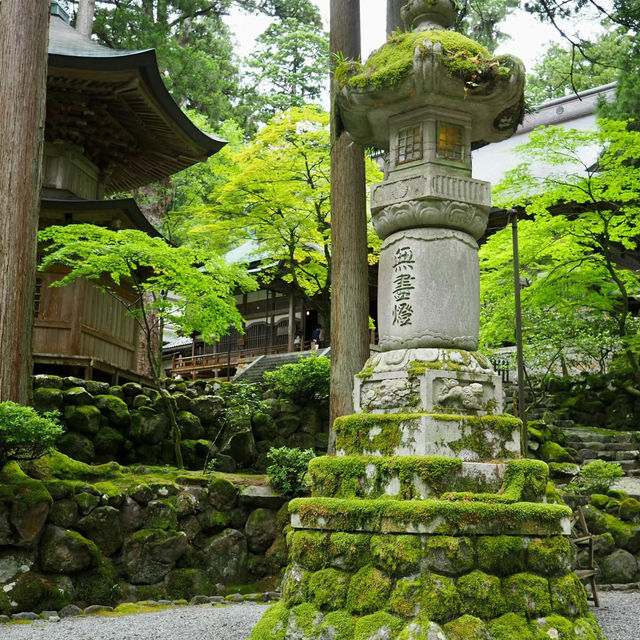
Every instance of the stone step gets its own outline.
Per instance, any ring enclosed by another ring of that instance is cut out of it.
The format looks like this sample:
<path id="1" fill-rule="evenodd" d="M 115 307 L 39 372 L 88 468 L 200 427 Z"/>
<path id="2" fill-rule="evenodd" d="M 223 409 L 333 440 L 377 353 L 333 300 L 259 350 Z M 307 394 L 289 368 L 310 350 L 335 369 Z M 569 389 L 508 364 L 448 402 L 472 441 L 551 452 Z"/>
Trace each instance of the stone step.
<path id="1" fill-rule="evenodd" d="M 607 461 L 611 461 L 616 460 L 616 456 L 618 452 L 610 451 L 599 451 L 591 449 L 577 449 L 578 457 L 584 460 L 589 459 L 599 459 Z"/>
<path id="2" fill-rule="evenodd" d="M 617 461 L 638 460 L 638 456 L 640 455 L 640 451 L 636 450 L 630 451 L 620 451 L 616 452 L 615 459 Z"/>
<path id="3" fill-rule="evenodd" d="M 629 451 L 636 450 L 638 447 L 637 443 L 620 443 L 616 442 L 606 443 L 589 441 L 567 440 L 564 446 L 567 447 L 571 447 L 578 450 L 581 449 L 591 449 L 597 451 Z"/>
<path id="4" fill-rule="evenodd" d="M 640 470 L 640 461 L 636 460 L 624 460 L 620 461 L 614 461 L 621 466 L 625 473 L 630 474 L 631 471 L 636 470 Z M 582 461 L 582 466 L 590 463 L 595 461 L 595 459 L 586 459 Z"/>

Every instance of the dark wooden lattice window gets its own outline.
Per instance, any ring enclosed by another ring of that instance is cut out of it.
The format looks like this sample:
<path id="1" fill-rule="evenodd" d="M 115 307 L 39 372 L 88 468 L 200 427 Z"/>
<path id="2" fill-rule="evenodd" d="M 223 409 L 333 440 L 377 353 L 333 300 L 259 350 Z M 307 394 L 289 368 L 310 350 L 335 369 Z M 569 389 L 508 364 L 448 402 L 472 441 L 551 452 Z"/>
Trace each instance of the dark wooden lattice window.
<path id="1" fill-rule="evenodd" d="M 437 149 L 438 157 L 455 161 L 464 161 L 464 132 L 462 127 L 450 124 L 440 122 L 438 125 L 438 132 Z"/>
<path id="2" fill-rule="evenodd" d="M 401 164 L 423 159 L 423 137 L 421 125 L 413 125 L 399 130 L 398 133 L 397 156 L 396 164 Z"/>
<path id="3" fill-rule="evenodd" d="M 34 319 L 37 319 L 39 317 L 39 313 L 41 297 L 42 279 L 40 278 L 36 278 L 34 297 L 34 308 L 33 306 Z"/>

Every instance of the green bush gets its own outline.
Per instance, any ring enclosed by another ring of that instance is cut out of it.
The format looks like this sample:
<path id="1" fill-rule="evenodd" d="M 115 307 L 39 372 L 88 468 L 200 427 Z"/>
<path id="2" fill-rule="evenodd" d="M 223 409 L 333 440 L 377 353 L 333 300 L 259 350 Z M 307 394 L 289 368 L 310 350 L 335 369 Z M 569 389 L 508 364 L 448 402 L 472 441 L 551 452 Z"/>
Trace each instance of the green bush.
<path id="1" fill-rule="evenodd" d="M 595 493 L 604 494 L 618 479 L 623 478 L 625 474 L 620 464 L 608 462 L 601 460 L 594 460 L 583 467 L 577 476 L 567 485 L 567 490 L 576 493 L 589 495 Z"/>
<path id="2" fill-rule="evenodd" d="M 267 472 L 271 486 L 285 496 L 292 497 L 303 495 L 307 493 L 308 489 L 304 482 L 304 478 L 309 461 L 316 456 L 312 449 L 302 450 L 295 448 L 280 447 L 282 448 L 271 448 L 267 454 L 267 458 L 272 464 L 267 468 Z"/>
<path id="3" fill-rule="evenodd" d="M 312 401 L 320 401 L 328 399 L 330 384 L 330 362 L 329 358 L 313 355 L 305 357 L 301 357 L 297 363 L 284 365 L 273 371 L 264 372 L 264 382 L 275 391 L 277 395 L 286 397 L 295 403 L 308 404 Z"/>
<path id="4" fill-rule="evenodd" d="M 46 412 L 40 415 L 32 408 L 20 405 L 10 401 L 0 402 L 0 470 L 8 462 L 12 460 L 34 460 L 44 455 L 48 450 L 64 432 L 57 419 L 58 412 Z"/>

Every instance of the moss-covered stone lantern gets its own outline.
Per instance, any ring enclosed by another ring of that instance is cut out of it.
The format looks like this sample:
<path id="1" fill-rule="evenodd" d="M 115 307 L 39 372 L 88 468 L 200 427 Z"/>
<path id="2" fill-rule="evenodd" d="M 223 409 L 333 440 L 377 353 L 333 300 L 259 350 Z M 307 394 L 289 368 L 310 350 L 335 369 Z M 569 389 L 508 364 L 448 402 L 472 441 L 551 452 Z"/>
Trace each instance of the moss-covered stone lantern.
<path id="1" fill-rule="evenodd" d="M 452 0 L 410 0 L 401 11 L 410 31 L 395 34 L 363 64 L 343 60 L 336 69 L 341 124 L 358 143 L 388 151 L 386 180 L 371 189 L 374 226 L 383 241 L 379 274 L 379 324 L 381 349 L 357 376 L 354 394 L 356 414 L 335 420 L 336 455 L 316 458 L 308 465 L 312 496 L 290 502 L 289 564 L 282 585 L 282 601 L 268 611 L 252 632 L 251 640 L 491 640 L 604 639 L 595 619 L 588 611 L 584 587 L 573 572 L 575 557 L 568 538 L 571 512 L 566 505 L 546 503 L 548 468 L 544 462 L 521 458 L 520 420 L 502 413 L 502 386 L 486 358 L 475 352 L 478 338 L 479 290 L 477 239 L 484 233 L 490 202 L 490 184 L 472 179 L 472 147 L 511 136 L 522 118 L 524 71 L 521 61 L 507 56 L 492 58 L 482 46 L 448 29 L 455 21 L 456 9 Z"/>

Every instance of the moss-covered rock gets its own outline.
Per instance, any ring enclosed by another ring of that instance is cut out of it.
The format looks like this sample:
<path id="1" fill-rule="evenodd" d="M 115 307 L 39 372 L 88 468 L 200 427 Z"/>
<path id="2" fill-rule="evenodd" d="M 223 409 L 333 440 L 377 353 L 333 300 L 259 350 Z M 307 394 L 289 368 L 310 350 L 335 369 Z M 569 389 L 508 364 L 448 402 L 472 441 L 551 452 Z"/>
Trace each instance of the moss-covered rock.
<path id="1" fill-rule="evenodd" d="M 276 521 L 276 512 L 272 510 L 262 508 L 258 508 L 251 512 L 246 522 L 244 534 L 247 540 L 248 546 L 250 551 L 257 554 L 263 554 L 271 545 L 278 534 L 278 529 Z"/>
<path id="2" fill-rule="evenodd" d="M 286 569 L 281 585 L 281 590 L 283 602 L 290 606 L 301 603 L 307 600 L 309 580 L 312 573 L 307 571 L 301 566 L 292 562 Z"/>
<path id="3" fill-rule="evenodd" d="M 599 509 L 604 509 L 611 499 L 609 496 L 602 494 L 592 494 L 590 497 L 590 504 Z"/>
<path id="4" fill-rule="evenodd" d="M 371 536 L 367 534 L 356 534 L 341 532 L 335 532 L 330 535 L 328 546 L 327 554 L 329 561 L 333 567 L 354 571 L 365 565 L 370 563 L 371 558 L 370 553 L 370 546 Z"/>
<path id="5" fill-rule="evenodd" d="M 289 611 L 283 603 L 278 603 L 273 605 L 267 610 L 253 629 L 251 635 L 251 640 L 284 640 L 289 618 Z"/>
<path id="6" fill-rule="evenodd" d="M 432 536 L 427 539 L 424 551 L 424 563 L 427 568 L 435 572 L 453 576 L 468 572 L 475 566 L 476 556 L 474 547 L 470 539 L 465 537 L 443 536 Z"/>
<path id="7" fill-rule="evenodd" d="M 109 506 L 103 506 L 95 509 L 77 522 L 77 529 L 94 542 L 100 551 L 107 556 L 113 555 L 121 548 L 124 541 L 124 535 L 119 512 L 117 509 Z"/>
<path id="8" fill-rule="evenodd" d="M 78 520 L 78 505 L 73 499 L 65 498 L 54 502 L 50 509 L 48 519 L 48 523 L 64 528 L 72 528 Z"/>
<path id="9" fill-rule="evenodd" d="M 99 395 L 95 397 L 94 401 L 103 416 L 113 425 L 117 427 L 125 427 L 129 425 L 131 421 L 131 415 L 125 401 L 113 394 L 115 388 L 111 387 L 109 395 Z"/>
<path id="10" fill-rule="evenodd" d="M 63 391 L 63 397 L 65 405 L 85 406 L 93 403 L 95 398 L 82 386 L 74 386 Z"/>
<path id="11" fill-rule="evenodd" d="M 200 420 L 196 415 L 185 410 L 180 410 L 176 415 L 176 420 L 182 434 L 182 437 L 186 439 L 197 440 L 203 438 L 205 434 L 205 431 Z"/>
<path id="12" fill-rule="evenodd" d="M 457 589 L 461 599 L 463 613 L 485 619 L 495 618 L 505 613 L 505 602 L 500 589 L 500 579 L 496 576 L 490 575 L 478 570 L 476 570 L 459 578 L 456 582 Z"/>
<path id="13" fill-rule="evenodd" d="M 353 614 L 364 615 L 376 612 L 384 608 L 390 593 L 391 583 L 389 576 L 374 567 L 369 565 L 362 568 L 355 574 L 352 577 L 349 585 L 347 599 L 347 610 Z"/>
<path id="14" fill-rule="evenodd" d="M 425 618 L 419 616 L 407 625 L 399 635 L 397 640 L 446 640 L 446 637 L 441 627 Z"/>
<path id="15" fill-rule="evenodd" d="M 619 512 L 619 516 L 623 521 L 635 523 L 640 522 L 640 502 L 634 498 L 628 498 L 620 503 Z"/>
<path id="16" fill-rule="evenodd" d="M 454 618 L 460 614 L 461 600 L 453 580 L 447 577 L 432 573 L 423 576 L 423 590 L 420 602 L 420 610 L 428 619 L 441 624 Z"/>
<path id="17" fill-rule="evenodd" d="M 134 584 L 153 584 L 162 581 L 187 549 L 186 535 L 181 532 L 152 529 L 142 529 L 134 533 L 124 544 L 121 557 L 121 564 L 124 575 Z"/>
<path id="18" fill-rule="evenodd" d="M 49 524 L 45 529 L 39 547 L 39 565 L 44 572 L 70 574 L 82 571 L 98 564 L 100 556 L 98 549 L 95 544 L 74 531 L 68 530 Z"/>
<path id="19" fill-rule="evenodd" d="M 177 530 L 178 526 L 177 514 L 173 506 L 168 501 L 162 500 L 153 500 L 148 503 L 143 515 L 144 522 L 146 527 L 152 529 L 159 529 L 167 531 Z"/>
<path id="20" fill-rule="evenodd" d="M 108 426 L 102 426 L 93 440 L 95 448 L 96 454 L 104 459 L 106 457 L 116 458 L 124 445 L 126 441 L 125 437 L 118 431 Z"/>
<path id="21" fill-rule="evenodd" d="M 575 640 L 574 626 L 571 621 L 561 616 L 553 614 L 539 619 L 532 624 L 534 629 L 534 640 L 549 640 L 551 637 L 555 640 Z"/>
<path id="22" fill-rule="evenodd" d="M 422 547 L 420 537 L 413 535 L 373 535 L 370 541 L 370 549 L 373 562 L 383 571 L 390 575 L 405 575 L 415 573 L 419 568 L 422 557 Z"/>
<path id="23" fill-rule="evenodd" d="M 85 436 L 76 432 L 68 432 L 61 437 L 57 444 L 57 448 L 64 454 L 74 459 L 88 464 L 94 461 L 95 453 L 95 448 L 93 442 Z"/>
<path id="24" fill-rule="evenodd" d="M 527 551 L 527 566 L 530 571 L 544 575 L 550 576 L 555 575 L 562 575 L 572 570 L 575 566 L 576 554 L 576 549 L 565 536 L 550 536 L 543 538 L 533 538 L 529 540 Z"/>
<path id="25" fill-rule="evenodd" d="M 605 582 L 616 584 L 630 583 L 636 581 L 638 574 L 638 563 L 635 557 L 630 553 L 623 549 L 619 549 L 602 559 L 599 563 L 601 572 L 600 579 Z"/>
<path id="26" fill-rule="evenodd" d="M 75 601 L 85 606 L 92 604 L 115 605 L 120 598 L 120 591 L 116 572 L 112 563 L 105 558 L 101 558 L 97 566 L 87 571 L 77 574 L 73 576 L 74 598 Z"/>
<path id="27" fill-rule="evenodd" d="M 518 573 L 503 579 L 502 588 L 507 610 L 516 613 L 526 615 L 529 619 L 547 615 L 551 612 L 549 585 L 547 580 L 537 575 L 526 573 Z"/>
<path id="28" fill-rule="evenodd" d="M 352 640 L 354 636 L 355 626 L 355 618 L 350 615 L 347 611 L 342 610 L 328 613 L 325 616 L 324 620 L 319 629 L 320 637 L 332 638 L 334 640 Z"/>
<path id="29" fill-rule="evenodd" d="M 33 394 L 33 404 L 35 409 L 40 413 L 52 411 L 61 411 L 63 406 L 63 392 L 58 388 L 49 388 L 43 387 L 35 390 Z"/>
<path id="30" fill-rule="evenodd" d="M 62 389 L 63 384 L 62 378 L 60 376 L 45 374 L 38 374 L 33 376 L 33 389 L 36 390 L 41 388 L 45 388 Z"/>
<path id="31" fill-rule="evenodd" d="M 492 640 L 533 640 L 533 633 L 526 618 L 513 612 L 509 612 L 489 622 L 488 627 Z"/>
<path id="32" fill-rule="evenodd" d="M 525 554 L 524 541 L 522 537 L 514 536 L 484 536 L 478 538 L 477 547 L 478 566 L 482 569 L 494 574 L 501 576 L 522 572 L 525 568 Z"/>
<path id="33" fill-rule="evenodd" d="M 230 514 L 218 510 L 213 507 L 208 507 L 199 513 L 198 513 L 196 517 L 201 529 L 202 530 L 209 534 L 218 533 L 230 526 L 232 519 Z"/>
<path id="34" fill-rule="evenodd" d="M 415 616 L 420 612 L 422 591 L 424 584 L 420 578 L 406 578 L 397 580 L 389 600 L 388 609 L 394 614 L 406 618 L 411 618 Z"/>
<path id="35" fill-rule="evenodd" d="M 554 612 L 573 619 L 587 614 L 587 595 L 584 587 L 581 581 L 574 573 L 569 573 L 564 576 L 550 579 L 549 584 L 550 584 L 551 606 Z"/>
<path id="36" fill-rule="evenodd" d="M 207 539 L 202 548 L 205 564 L 209 578 L 213 583 L 232 584 L 245 584 L 247 577 L 248 549 L 246 540 L 240 531 L 229 528 L 218 534 Z"/>
<path id="37" fill-rule="evenodd" d="M 237 502 L 238 492 L 237 488 L 227 479 L 216 477 L 210 483 L 208 489 L 208 495 L 209 503 L 214 507 L 222 511 L 228 511 L 234 508 Z"/>
<path id="38" fill-rule="evenodd" d="M 575 462 L 572 456 L 560 445 L 554 442 L 545 442 L 540 448 L 538 452 L 541 459 L 547 462 L 552 462 L 559 463 L 568 462 L 570 463 Z"/>
<path id="39" fill-rule="evenodd" d="M 212 586 L 205 572 L 197 568 L 185 568 L 181 569 L 175 569 L 169 572 L 165 579 L 167 597 L 171 599 L 184 599 L 189 600 L 196 595 L 207 595 L 211 593 Z"/>
<path id="40" fill-rule="evenodd" d="M 14 582 L 4 587 L 3 591 L 8 597 L 11 612 L 29 611 L 58 610 L 70 603 L 70 596 L 52 582 L 42 575 L 30 571 L 20 575 Z"/>
<path id="41" fill-rule="evenodd" d="M 485 623 L 480 619 L 471 615 L 465 615 L 444 625 L 449 640 L 492 640 Z"/>
<path id="42" fill-rule="evenodd" d="M 397 618 L 385 612 L 379 611 L 370 615 L 366 615 L 357 619 L 355 624 L 353 640 L 376 640 L 384 638 L 390 640 L 395 639 L 403 627 L 403 622 Z"/>
<path id="43" fill-rule="evenodd" d="M 79 406 L 73 405 L 69 405 L 65 407 L 64 414 L 64 419 L 70 429 L 88 436 L 93 436 L 97 434 L 100 424 L 101 413 L 97 407 L 88 404 Z"/>
<path id="44" fill-rule="evenodd" d="M 293 638 L 307 638 L 316 637 L 324 617 L 311 603 L 303 603 L 291 608 L 289 618 L 286 637 Z"/>
<path id="45" fill-rule="evenodd" d="M 350 577 L 348 573 L 331 568 L 318 571 L 312 574 L 309 579 L 308 590 L 309 596 L 315 607 L 323 611 L 330 611 L 344 608 L 346 601 Z"/>
<path id="46" fill-rule="evenodd" d="M 321 532 L 307 531 L 294 531 L 290 544 L 291 556 L 292 560 L 298 563 L 310 571 L 317 571 L 327 566 L 330 560 L 328 556 L 327 551 L 329 540 L 329 535 Z"/>

